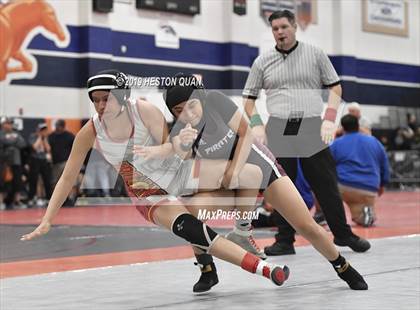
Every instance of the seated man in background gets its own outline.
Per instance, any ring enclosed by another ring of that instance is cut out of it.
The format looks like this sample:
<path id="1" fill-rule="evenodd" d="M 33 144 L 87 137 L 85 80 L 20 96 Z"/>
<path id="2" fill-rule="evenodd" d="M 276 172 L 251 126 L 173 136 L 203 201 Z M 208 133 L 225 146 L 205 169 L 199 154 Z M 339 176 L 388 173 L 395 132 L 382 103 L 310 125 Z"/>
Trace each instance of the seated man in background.
<path id="1" fill-rule="evenodd" d="M 383 187 L 389 180 L 389 168 L 387 155 L 383 146 L 375 137 L 360 133 L 359 128 L 358 118 L 349 114 L 341 118 L 341 125 L 344 132 L 343 136 L 335 140 L 331 147 L 331 152 L 335 160 L 338 177 L 340 191 L 344 202 L 346 202 L 350 209 L 353 221 L 360 225 L 367 227 L 372 226 L 376 219 L 374 204 L 377 196 L 383 193 Z"/>
<path id="2" fill-rule="evenodd" d="M 365 134 L 370 135 L 372 134 L 371 127 L 371 123 L 369 119 L 363 116 L 362 115 L 361 111 L 360 104 L 356 102 L 352 102 L 347 105 L 348 115 L 350 115 L 354 116 L 358 119 L 359 127 L 359 132 Z M 343 133 L 343 129 L 340 125 L 336 133 L 336 137 L 342 136 L 344 132 Z"/>

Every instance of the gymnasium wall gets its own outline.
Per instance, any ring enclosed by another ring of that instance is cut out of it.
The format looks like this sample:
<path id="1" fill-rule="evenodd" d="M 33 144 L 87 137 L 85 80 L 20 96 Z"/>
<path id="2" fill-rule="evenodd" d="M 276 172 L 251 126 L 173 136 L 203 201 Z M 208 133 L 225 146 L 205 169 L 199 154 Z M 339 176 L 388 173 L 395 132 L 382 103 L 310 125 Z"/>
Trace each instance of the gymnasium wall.
<path id="1" fill-rule="evenodd" d="M 246 79 L 250 65 L 259 52 L 272 47 L 274 43 L 270 29 L 260 16 L 259 0 L 248 0 L 247 14 L 243 16 L 233 14 L 231 0 L 201 0 L 201 14 L 193 17 L 135 9 L 134 0 L 115 0 L 113 13 L 103 14 L 92 12 L 92 1 L 72 1 L 48 0 L 67 35 L 66 41 L 59 44 L 48 32 L 39 27 L 32 30 L 26 37 L 22 49 L 33 60 L 34 68 L 30 73 L 10 73 L 0 84 L 0 114 L 33 118 L 53 117 L 88 118 L 93 111 L 84 88 L 87 77 L 98 70 L 114 67 L 136 76 L 163 76 L 172 75 L 179 71 L 202 74 L 207 87 L 241 89 Z M 361 0 L 336 1 L 332 0 L 317 0 L 318 20 L 316 24 L 310 24 L 305 31 L 298 29 L 298 39 L 322 47 L 329 55 L 343 81 L 345 101 L 357 101 L 362 104 L 386 106 L 419 106 L 420 91 L 420 1 L 410 1 L 409 19 L 410 27 L 408 38 L 361 31 Z M 179 49 L 161 48 L 155 46 L 155 35 L 160 25 L 170 25 L 179 37 Z M 374 116 L 376 110 L 386 114 L 386 108 L 368 109 Z M 161 100 L 159 96 L 152 96 L 153 101 Z M 17 63 L 10 59 L 9 66 Z"/>

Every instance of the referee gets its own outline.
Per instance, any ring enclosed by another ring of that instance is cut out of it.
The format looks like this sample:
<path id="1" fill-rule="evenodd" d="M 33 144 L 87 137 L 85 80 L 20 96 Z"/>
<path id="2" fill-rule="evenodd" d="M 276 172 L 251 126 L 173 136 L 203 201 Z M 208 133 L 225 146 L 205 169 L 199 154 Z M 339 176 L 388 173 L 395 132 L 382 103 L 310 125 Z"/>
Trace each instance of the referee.
<path id="1" fill-rule="evenodd" d="M 334 237 L 334 244 L 341 246 L 348 246 L 356 252 L 366 252 L 370 247 L 369 242 L 355 235 L 346 221 L 343 204 L 338 190 L 335 164 L 327 144 L 333 140 L 336 128 L 334 123 L 341 98 L 341 88 L 339 78 L 326 54 L 320 49 L 296 40 L 297 25 L 294 14 L 287 10 L 274 12 L 269 18 L 276 46 L 258 57 L 253 64 L 243 92 L 245 109 L 250 119 L 254 136 L 259 142 L 266 143 L 292 180 L 296 180 L 298 159 L 300 161 L 303 173 L 321 206 Z M 275 223 L 278 228 L 275 244 L 265 248 L 266 255 L 279 255 L 294 254 L 295 231 L 281 215 L 275 214 Z M 267 92 L 267 110 L 270 116 L 265 128 L 255 108 L 255 102 L 262 88 Z M 320 118 L 323 110 L 322 88 L 328 88 L 328 106 L 323 119 Z"/>

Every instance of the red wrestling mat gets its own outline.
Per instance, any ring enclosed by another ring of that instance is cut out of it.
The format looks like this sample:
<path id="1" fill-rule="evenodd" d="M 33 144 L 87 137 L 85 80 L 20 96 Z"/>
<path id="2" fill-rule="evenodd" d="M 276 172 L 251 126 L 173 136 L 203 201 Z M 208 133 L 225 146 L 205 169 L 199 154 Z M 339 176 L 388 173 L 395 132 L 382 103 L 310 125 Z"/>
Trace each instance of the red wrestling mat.
<path id="1" fill-rule="evenodd" d="M 147 221 L 141 216 L 134 206 L 82 206 L 84 207 L 62 208 L 54 220 L 53 224 L 58 225 L 71 225 L 116 226 L 153 226 L 155 225 Z M 45 212 L 45 209 L 26 209 L 22 210 L 13 210 L 0 212 L 0 224 L 39 224 L 40 221 Z"/>
<path id="2" fill-rule="evenodd" d="M 138 263 L 165 260 L 180 259 L 192 257 L 192 252 L 189 246 L 178 246 L 176 247 L 160 248 L 135 251 L 57 258 L 5 263 L 0 263 L 0 278 L 12 277 L 53 272 Z M 399 193 L 386 193 L 379 199 L 377 208 L 378 220 L 375 227 L 369 228 L 353 227 L 356 233 L 369 239 L 414 234 L 420 234 L 420 193 L 410 192 L 403 192 Z M 57 225 L 96 225 L 131 226 L 150 226 L 154 224 L 146 222 L 132 206 L 113 206 L 109 207 L 88 207 L 66 208 L 62 209 L 54 222 Z M 6 211 L 0 212 L 0 224 L 38 224 L 45 210 L 41 209 L 28 210 Z M 209 222 L 210 226 L 217 227 L 233 227 L 231 222 L 218 220 Z M 269 245 L 273 242 L 273 238 L 258 239 L 258 244 L 262 247 Z M 307 241 L 298 236 L 296 246 L 308 245 Z"/>
<path id="3" fill-rule="evenodd" d="M 153 226 L 153 224 L 145 220 L 138 212 L 134 206 L 120 206 L 85 206 L 70 208 L 62 208 L 54 220 L 54 224 L 59 225 L 81 225 L 104 226 L 108 225 L 113 226 Z M 420 229 L 420 192 L 388 192 L 378 199 L 377 210 L 378 220 L 375 226 L 385 228 L 402 228 L 411 226 Z M 0 224 L 31 224 L 35 225 L 39 223 L 46 209 L 26 209 L 24 210 L 0 211 Z M 212 220 L 207 223 L 215 227 L 226 228 L 231 227 L 233 221 L 217 220 Z"/>
<path id="4" fill-rule="evenodd" d="M 119 265 L 123 265 L 147 262 L 167 260 L 182 259 L 188 258 L 194 256 L 190 246 L 179 246 L 177 247 L 151 249 L 136 251 L 132 251 L 92 255 L 77 256 L 60 258 L 35 260 L 27 261 L 4 263 L 0 263 L 0 279 L 5 278 L 38 274 L 56 272 L 94 268 Z"/>

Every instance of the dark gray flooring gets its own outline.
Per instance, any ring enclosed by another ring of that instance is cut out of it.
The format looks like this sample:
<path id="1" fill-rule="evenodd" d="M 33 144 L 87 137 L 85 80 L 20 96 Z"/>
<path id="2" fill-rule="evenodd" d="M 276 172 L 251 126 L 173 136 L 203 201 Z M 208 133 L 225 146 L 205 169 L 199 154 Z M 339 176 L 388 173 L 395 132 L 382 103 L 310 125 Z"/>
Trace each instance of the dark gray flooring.
<path id="1" fill-rule="evenodd" d="M 50 232 L 41 238 L 28 242 L 23 242 L 19 240 L 22 235 L 30 232 L 37 226 L 29 225 L 0 225 L 0 262 L 6 262 L 50 258 L 75 256 L 137 250 L 167 247 L 181 245 L 188 245 L 185 241 L 174 235 L 164 228 L 154 227 L 89 226 L 69 226 L 61 225 L 53 226 Z M 253 232 L 256 238 L 269 238 L 273 236 L 275 232 L 265 229 L 257 229 Z M 215 229 L 220 233 L 225 234 L 230 230 L 224 229 Z"/>
<path id="2" fill-rule="evenodd" d="M 276 287 L 267 279 L 247 273 L 237 267 L 217 260 L 220 282 L 210 293 L 202 295 L 194 295 L 190 289 L 198 277 L 198 270 L 192 266 L 193 259 L 128 265 L 5 279 L 0 282 L 0 310 L 15 309 L 143 309 L 284 309 L 309 310 L 322 309 L 359 310 L 372 309 L 385 310 L 389 309 L 414 310 L 420 309 L 420 235 L 405 237 L 400 237 L 372 240 L 372 249 L 367 253 L 359 254 L 343 248 L 342 254 L 364 275 L 371 288 L 367 291 L 352 291 L 337 277 L 329 264 L 311 247 L 297 247 L 297 255 L 272 258 L 268 260 L 288 265 L 291 269 L 291 277 L 283 287 Z"/>

